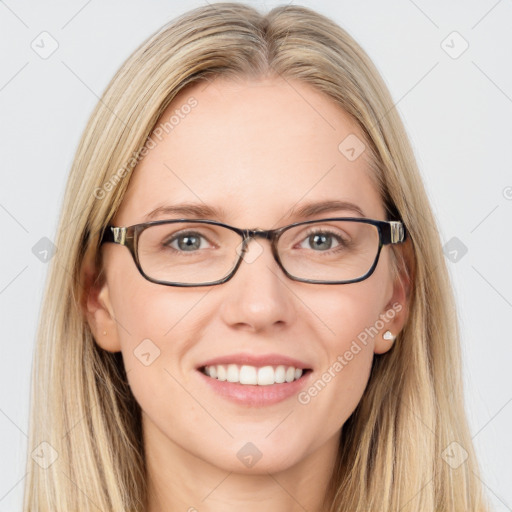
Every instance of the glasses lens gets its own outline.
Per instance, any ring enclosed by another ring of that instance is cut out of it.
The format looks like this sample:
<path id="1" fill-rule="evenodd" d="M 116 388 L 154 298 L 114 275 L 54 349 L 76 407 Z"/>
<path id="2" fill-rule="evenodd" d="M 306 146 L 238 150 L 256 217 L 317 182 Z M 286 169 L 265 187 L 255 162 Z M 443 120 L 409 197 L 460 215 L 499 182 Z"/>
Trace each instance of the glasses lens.
<path id="1" fill-rule="evenodd" d="M 318 221 L 320 222 L 295 226 L 285 231 L 279 239 L 278 250 L 283 267 L 293 276 L 302 279 L 324 281 L 350 281 L 364 276 L 371 268 L 375 261 L 379 248 L 379 231 L 375 225 L 363 222 L 349 221 Z"/>
<path id="2" fill-rule="evenodd" d="M 192 222 L 178 222 L 174 223 L 152 225 L 140 233 L 138 243 L 138 258 L 142 269 L 147 276 L 153 279 L 172 283 L 191 284 L 207 283 L 219 280 L 227 276 L 234 267 L 238 258 L 236 250 L 241 242 L 240 236 L 232 230 L 211 224 Z"/>

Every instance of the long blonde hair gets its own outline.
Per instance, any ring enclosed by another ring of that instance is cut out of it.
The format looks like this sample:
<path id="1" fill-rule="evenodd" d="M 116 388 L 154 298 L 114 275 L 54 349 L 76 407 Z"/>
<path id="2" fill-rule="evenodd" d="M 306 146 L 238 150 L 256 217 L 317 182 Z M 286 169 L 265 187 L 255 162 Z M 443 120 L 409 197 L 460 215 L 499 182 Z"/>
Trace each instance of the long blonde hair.
<path id="1" fill-rule="evenodd" d="M 129 388 L 120 354 L 103 351 L 95 342 L 84 316 L 85 285 L 81 272 L 85 261 L 101 267 L 99 236 L 120 205 L 138 159 L 159 117 L 178 92 L 191 83 L 220 76 L 241 77 L 275 76 L 307 82 L 329 96 L 358 122 L 371 154 L 372 173 L 389 217 L 402 219 L 408 229 L 411 256 L 408 260 L 397 252 L 395 262 L 403 267 L 412 279 L 408 319 L 392 350 L 375 358 L 369 382 L 359 405 L 342 428 L 337 462 L 325 500 L 325 511 L 465 511 L 488 510 L 480 485 L 478 467 L 467 423 L 461 381 L 461 357 L 454 301 L 436 225 L 407 136 L 387 88 L 367 55 L 343 29 L 327 18 L 307 8 L 296 6 L 279 6 L 264 15 L 240 3 L 218 3 L 191 10 L 153 34 L 126 60 L 109 84 L 91 116 L 78 147 L 68 181 L 56 241 L 57 251 L 52 260 L 44 295 L 34 360 L 24 511 L 143 511 L 147 499 L 146 472 L 141 430 L 141 411 Z M 455 453 L 460 465 L 449 462 Z"/>

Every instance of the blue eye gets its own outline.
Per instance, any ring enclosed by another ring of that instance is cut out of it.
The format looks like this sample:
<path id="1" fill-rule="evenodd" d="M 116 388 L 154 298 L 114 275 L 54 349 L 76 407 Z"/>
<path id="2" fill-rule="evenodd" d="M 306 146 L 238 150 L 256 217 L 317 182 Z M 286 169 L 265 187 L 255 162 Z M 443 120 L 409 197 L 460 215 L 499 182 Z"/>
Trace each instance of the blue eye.
<path id="1" fill-rule="evenodd" d="M 175 235 L 170 239 L 163 244 L 168 246 L 175 250 L 186 252 L 192 252 L 196 250 L 205 248 L 201 241 L 202 240 L 207 240 L 199 233 L 190 231 L 190 232 L 181 233 L 177 235 Z"/>
<path id="2" fill-rule="evenodd" d="M 308 232 L 306 237 L 300 244 L 300 248 L 318 250 L 318 252 L 323 252 L 332 249 L 340 249 L 346 246 L 347 242 L 338 234 L 324 230 L 313 229 Z M 303 245 L 308 243 L 308 246 Z"/>

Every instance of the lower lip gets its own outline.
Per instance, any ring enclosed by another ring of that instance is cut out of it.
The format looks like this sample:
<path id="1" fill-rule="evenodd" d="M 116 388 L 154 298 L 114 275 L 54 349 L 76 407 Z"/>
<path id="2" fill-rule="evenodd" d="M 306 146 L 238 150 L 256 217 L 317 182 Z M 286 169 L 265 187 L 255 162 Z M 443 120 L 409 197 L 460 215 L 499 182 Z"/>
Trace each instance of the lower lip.
<path id="1" fill-rule="evenodd" d="M 302 375 L 299 379 L 289 383 L 282 383 L 264 386 L 254 385 L 247 385 L 225 381 L 220 381 L 216 378 L 212 378 L 197 370 L 199 374 L 212 389 L 220 395 L 240 405 L 259 406 L 271 405 L 280 402 L 297 394 L 305 386 L 309 379 L 312 372 L 308 371 Z"/>

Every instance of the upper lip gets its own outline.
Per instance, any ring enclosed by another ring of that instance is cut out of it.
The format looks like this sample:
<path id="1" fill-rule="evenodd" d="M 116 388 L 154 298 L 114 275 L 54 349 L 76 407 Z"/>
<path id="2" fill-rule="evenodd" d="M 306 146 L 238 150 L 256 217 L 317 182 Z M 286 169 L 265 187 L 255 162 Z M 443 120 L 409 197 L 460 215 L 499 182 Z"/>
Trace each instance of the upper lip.
<path id="1" fill-rule="evenodd" d="M 257 367 L 268 366 L 277 366 L 281 365 L 288 366 L 292 366 L 298 369 L 311 369 L 311 366 L 304 362 L 294 358 L 278 354 L 268 354 L 258 355 L 243 353 L 237 353 L 218 357 L 208 360 L 200 364 L 197 368 L 203 368 L 204 366 L 208 366 L 224 364 L 229 364 L 248 365 Z"/>

